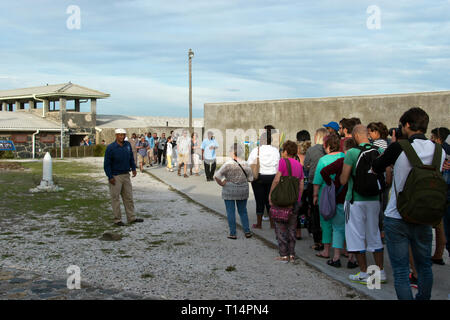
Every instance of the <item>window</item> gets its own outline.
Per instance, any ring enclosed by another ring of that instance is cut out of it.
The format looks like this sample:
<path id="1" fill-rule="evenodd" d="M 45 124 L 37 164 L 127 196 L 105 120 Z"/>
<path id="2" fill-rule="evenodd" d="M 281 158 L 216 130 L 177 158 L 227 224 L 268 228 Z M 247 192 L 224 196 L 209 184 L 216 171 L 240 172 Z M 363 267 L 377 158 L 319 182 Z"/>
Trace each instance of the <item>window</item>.
<path id="1" fill-rule="evenodd" d="M 14 134 L 11 136 L 11 140 L 15 143 L 27 143 L 28 139 L 28 134 Z"/>
<path id="2" fill-rule="evenodd" d="M 54 134 L 42 133 L 39 136 L 40 142 L 43 143 L 55 143 L 55 136 Z"/>

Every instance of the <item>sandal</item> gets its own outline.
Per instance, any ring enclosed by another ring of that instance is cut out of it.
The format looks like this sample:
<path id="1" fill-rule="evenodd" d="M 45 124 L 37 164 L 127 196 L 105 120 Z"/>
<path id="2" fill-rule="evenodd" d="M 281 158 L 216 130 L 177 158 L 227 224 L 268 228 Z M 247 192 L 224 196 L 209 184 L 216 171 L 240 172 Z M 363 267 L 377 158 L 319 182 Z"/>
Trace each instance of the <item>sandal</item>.
<path id="1" fill-rule="evenodd" d="M 277 261 L 286 263 L 289 262 L 289 257 L 287 256 L 278 256 L 280 257 L 276 257 L 275 260 Z"/>
<path id="2" fill-rule="evenodd" d="M 339 259 L 335 261 L 332 259 L 331 259 L 327 261 L 327 264 L 334 267 L 339 268 L 341 267 L 341 263 Z"/>
<path id="3" fill-rule="evenodd" d="M 323 244 L 313 244 L 315 245 L 311 246 L 311 248 L 317 251 L 322 251 L 324 248 Z"/>
<path id="4" fill-rule="evenodd" d="M 235 240 L 237 239 L 237 236 L 233 235 L 230 235 L 226 238 L 230 239 Z"/>
<path id="5" fill-rule="evenodd" d="M 246 234 L 245 232 L 245 237 L 247 238 L 251 238 L 253 234 L 251 232 L 247 232 Z"/>
<path id="6" fill-rule="evenodd" d="M 291 255 L 289 256 L 290 262 L 293 262 L 294 264 L 295 260 L 295 255 Z"/>
<path id="7" fill-rule="evenodd" d="M 320 253 L 317 253 L 316 256 L 322 258 L 328 259 L 331 257 L 322 255 L 321 251 Z"/>

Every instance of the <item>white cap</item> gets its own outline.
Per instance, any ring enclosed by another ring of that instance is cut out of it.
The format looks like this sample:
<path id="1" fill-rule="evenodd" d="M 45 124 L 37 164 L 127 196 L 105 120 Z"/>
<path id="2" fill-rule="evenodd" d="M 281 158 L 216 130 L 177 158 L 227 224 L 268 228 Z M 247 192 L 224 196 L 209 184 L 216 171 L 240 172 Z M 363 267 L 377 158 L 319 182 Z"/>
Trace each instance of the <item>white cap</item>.
<path id="1" fill-rule="evenodd" d="M 124 129 L 120 128 L 115 130 L 115 134 L 126 134 L 126 131 Z"/>

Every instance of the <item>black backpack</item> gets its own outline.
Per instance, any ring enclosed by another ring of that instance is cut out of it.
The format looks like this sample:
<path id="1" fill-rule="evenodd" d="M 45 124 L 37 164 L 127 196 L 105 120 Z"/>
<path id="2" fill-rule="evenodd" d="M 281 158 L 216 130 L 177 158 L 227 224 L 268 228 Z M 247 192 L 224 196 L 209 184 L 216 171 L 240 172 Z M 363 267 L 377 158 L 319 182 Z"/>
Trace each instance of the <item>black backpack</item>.
<path id="1" fill-rule="evenodd" d="M 367 145 L 355 147 L 360 150 L 360 152 L 356 164 L 355 174 L 353 177 L 353 183 L 352 198 L 350 203 L 353 203 L 354 199 L 354 192 L 356 192 L 362 196 L 367 197 L 381 195 L 385 187 L 385 181 L 384 174 L 377 174 L 372 171 L 372 164 L 375 159 L 379 157 L 380 154 L 377 147 L 375 147 L 369 144 L 365 144 Z"/>

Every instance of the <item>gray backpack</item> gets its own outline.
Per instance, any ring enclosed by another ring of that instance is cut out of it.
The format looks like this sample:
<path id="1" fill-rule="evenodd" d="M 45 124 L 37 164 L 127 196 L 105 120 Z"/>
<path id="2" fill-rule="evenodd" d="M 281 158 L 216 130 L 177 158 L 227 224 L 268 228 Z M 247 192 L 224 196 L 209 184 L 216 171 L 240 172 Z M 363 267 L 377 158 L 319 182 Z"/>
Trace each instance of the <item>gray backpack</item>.
<path id="1" fill-rule="evenodd" d="M 343 186 L 340 187 L 337 193 L 336 192 L 334 182 L 332 182 L 331 185 L 325 185 L 322 189 L 319 205 L 319 211 L 325 221 L 329 221 L 330 220 L 335 216 L 336 212 L 336 197 L 340 192 L 343 188 Z"/>

